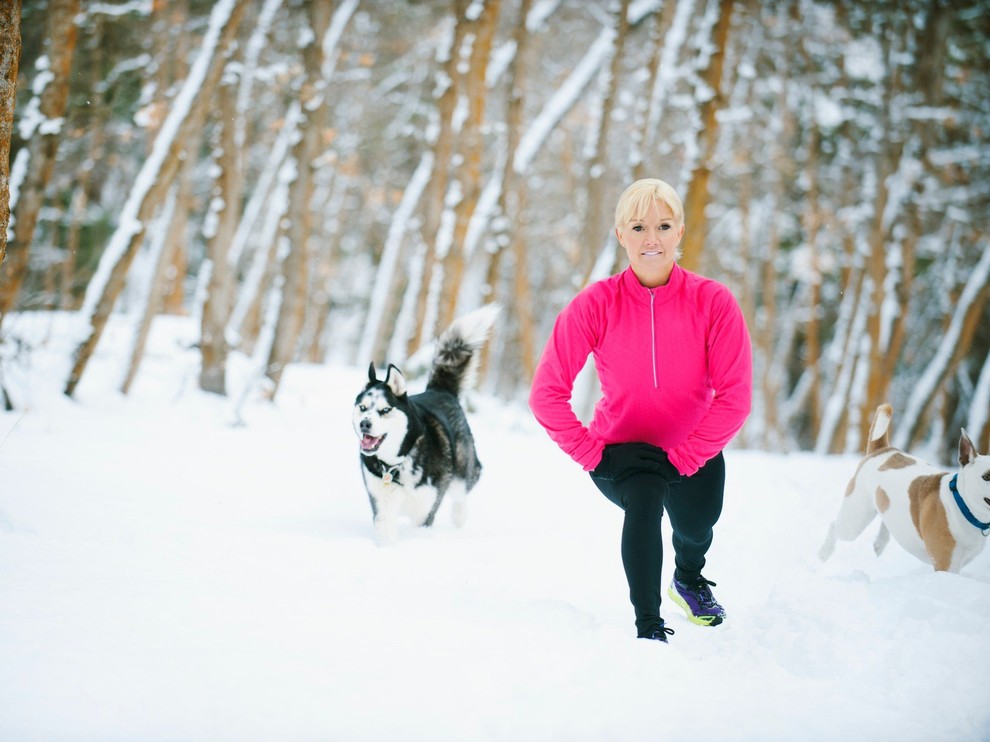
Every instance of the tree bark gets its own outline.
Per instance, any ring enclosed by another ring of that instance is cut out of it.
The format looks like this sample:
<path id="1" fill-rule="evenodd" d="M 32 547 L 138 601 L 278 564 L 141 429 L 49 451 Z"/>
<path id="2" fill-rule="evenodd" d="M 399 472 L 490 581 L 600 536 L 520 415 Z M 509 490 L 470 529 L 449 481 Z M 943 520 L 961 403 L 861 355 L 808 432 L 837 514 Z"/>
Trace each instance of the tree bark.
<path id="1" fill-rule="evenodd" d="M 13 239 L 7 247 L 8 260 L 0 270 L 0 322 L 14 308 L 27 272 L 30 247 L 39 215 L 45 200 L 46 189 L 54 170 L 56 155 L 63 136 L 62 126 L 67 108 L 71 65 L 77 37 L 76 16 L 79 11 L 79 0 L 50 0 L 47 15 L 47 28 L 44 58 L 49 66 L 39 74 L 50 75 L 50 79 L 37 97 L 37 124 L 28 136 L 26 144 L 17 155 L 18 160 L 25 159 L 16 165 L 24 174 L 24 179 L 18 188 L 16 204 L 13 209 Z"/>
<path id="2" fill-rule="evenodd" d="M 229 69 L 220 85 L 219 104 L 221 118 L 213 160 L 216 174 L 209 217 L 213 233 L 207 236 L 207 257 L 209 264 L 209 279 L 202 308 L 200 345 L 202 362 L 199 377 L 200 388 L 211 393 L 226 395 L 226 365 L 228 349 L 225 329 L 233 303 L 233 272 L 227 256 L 239 221 L 241 185 L 240 166 L 241 154 L 238 150 L 235 133 L 237 125 L 236 96 L 237 76 Z"/>
<path id="3" fill-rule="evenodd" d="M 10 213 L 9 206 L 10 191 L 9 174 L 10 146 L 12 137 L 14 113 L 16 101 L 16 86 L 21 48 L 20 19 L 21 15 L 21 0 L 4 0 L 0 5 L 0 277 L 2 273 L 7 244 L 7 233 Z"/>
<path id="4" fill-rule="evenodd" d="M 533 332 L 531 286 L 528 269 L 527 246 L 519 229 L 526 197 L 526 181 L 515 171 L 514 162 L 521 135 L 524 93 L 529 61 L 527 52 L 530 45 L 530 34 L 526 26 L 533 0 L 521 0 L 513 33 L 515 52 L 508 69 L 506 116 L 506 160 L 503 164 L 494 233 L 492 237 L 494 252 L 489 263 L 486 276 L 486 285 L 492 296 L 500 297 L 502 258 L 509 252 L 512 257 L 512 285 L 510 298 L 502 302 L 505 308 L 500 332 L 497 326 L 491 342 L 485 344 L 481 350 L 480 371 L 484 376 L 489 374 L 492 349 L 497 341 L 502 340 L 506 348 L 514 348 L 520 358 L 520 379 L 528 383 L 532 378 L 536 362 Z"/>
<path id="5" fill-rule="evenodd" d="M 474 36 L 468 72 L 465 76 L 465 93 L 467 100 L 468 113 L 460 139 L 460 152 L 463 164 L 457 173 L 462 196 L 454 208 L 455 218 L 453 237 L 443 263 L 443 281 L 445 288 L 441 301 L 438 323 L 439 328 L 447 327 L 453 320 L 457 310 L 457 301 L 465 267 L 465 240 L 471 218 L 475 211 L 481 190 L 482 160 L 485 150 L 482 128 L 487 97 L 486 77 L 493 39 L 500 11 L 500 0 L 485 0 L 481 14 L 470 23 L 469 30 Z"/>
<path id="6" fill-rule="evenodd" d="M 432 337 L 434 328 L 426 328 L 431 283 L 435 275 L 442 224 L 450 178 L 450 169 L 455 150 L 456 140 L 453 118 L 462 80 L 462 76 L 458 69 L 458 61 L 468 24 L 465 14 L 468 0 L 453 0 L 454 28 L 452 39 L 442 71 L 437 76 L 437 86 L 441 89 L 437 98 L 437 123 L 438 131 L 433 146 L 433 167 L 429 184 L 424 195 L 424 216 L 422 236 L 427 247 L 422 277 L 422 285 L 409 288 L 418 292 L 414 325 L 407 343 L 407 355 L 411 355 L 419 346 L 425 337 Z"/>
<path id="7" fill-rule="evenodd" d="M 594 150 L 587 168 L 585 217 L 581 233 L 585 238 L 582 270 L 584 275 L 582 284 L 586 284 L 590 279 L 597 260 L 603 248 L 614 241 L 613 231 L 610 227 L 612 222 L 607 217 L 610 211 L 606 202 L 605 187 L 606 164 L 609 158 L 608 149 L 610 125 L 618 94 L 625 45 L 629 29 L 628 12 L 630 0 L 622 0 L 613 6 L 613 24 L 614 34 L 606 89 L 601 104 Z"/>
<path id="8" fill-rule="evenodd" d="M 909 449 L 921 439 L 923 426 L 929 413 L 934 398 L 943 381 L 955 372 L 971 342 L 973 335 L 982 319 L 983 309 L 990 297 L 990 250 L 984 245 L 982 257 L 970 275 L 957 303 L 949 324 L 933 357 L 915 386 L 909 399 L 902 421 L 895 434 L 894 445 L 905 450 Z"/>
<path id="9" fill-rule="evenodd" d="M 709 184 L 711 173 L 711 163 L 719 131 L 716 115 L 724 104 L 724 97 L 721 92 L 721 85 L 733 8 L 733 0 L 719 0 L 719 14 L 713 33 L 713 50 L 702 79 L 710 95 L 700 106 L 701 127 L 698 158 L 685 191 L 684 204 L 686 229 L 681 245 L 683 253 L 680 263 L 687 270 L 696 270 L 700 267 L 707 234 L 707 220 L 705 212 L 709 197 Z"/>
<path id="10" fill-rule="evenodd" d="M 331 4 L 313 3 L 309 6 L 310 22 L 314 40 L 302 51 L 306 73 L 299 94 L 301 109 L 300 137 L 293 148 L 291 156 L 295 169 L 295 178 L 290 187 L 288 227 L 287 231 L 288 253 L 283 264 L 282 299 L 265 373 L 271 383 L 270 393 L 272 397 L 276 394 L 285 368 L 295 357 L 305 315 L 310 258 L 312 181 L 312 165 L 318 150 L 326 107 L 322 67 L 324 58 L 322 41 L 329 27 L 332 14 Z"/>

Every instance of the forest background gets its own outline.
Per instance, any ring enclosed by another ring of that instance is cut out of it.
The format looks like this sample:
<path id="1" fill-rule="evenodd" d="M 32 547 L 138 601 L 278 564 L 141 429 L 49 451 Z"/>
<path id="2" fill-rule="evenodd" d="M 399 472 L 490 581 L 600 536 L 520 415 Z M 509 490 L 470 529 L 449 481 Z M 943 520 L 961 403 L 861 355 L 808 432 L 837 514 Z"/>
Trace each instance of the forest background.
<path id="1" fill-rule="evenodd" d="M 990 251 L 984 225 L 990 215 L 990 2 L 936 0 L 875 1 L 749 0 L 353 0 L 310 2 L 303 0 L 1 0 L 0 10 L 0 145 L 0 221 L 9 221 L 0 272 L 0 393 L 7 410 L 24 404 L 33 348 L 46 341 L 15 321 L 23 313 L 70 312 L 79 324 L 64 391 L 74 396 L 113 311 L 133 322 L 131 361 L 120 373 L 125 394 L 139 370 L 151 322 L 161 313 L 193 315 L 200 330 L 199 387 L 221 395 L 277 394 L 283 368 L 292 362 L 417 365 L 415 353 L 454 317 L 491 300 L 505 307 L 482 369 L 481 388 L 506 400 L 524 400 L 536 360 L 558 311 L 584 284 L 624 267 L 611 232 L 612 208 L 620 191 L 636 177 L 663 177 L 680 190 L 687 210 L 683 265 L 727 283 L 740 300 L 754 339 L 755 407 L 738 443 L 767 450 L 858 451 L 874 406 L 888 400 L 895 406 L 896 443 L 948 461 L 960 427 L 966 427 L 982 452 L 990 448 Z M 226 363 L 233 352 L 249 355 L 259 370 L 245 389 L 230 389 Z M 591 372 L 577 390 L 576 403 L 586 415 L 596 394 Z"/>

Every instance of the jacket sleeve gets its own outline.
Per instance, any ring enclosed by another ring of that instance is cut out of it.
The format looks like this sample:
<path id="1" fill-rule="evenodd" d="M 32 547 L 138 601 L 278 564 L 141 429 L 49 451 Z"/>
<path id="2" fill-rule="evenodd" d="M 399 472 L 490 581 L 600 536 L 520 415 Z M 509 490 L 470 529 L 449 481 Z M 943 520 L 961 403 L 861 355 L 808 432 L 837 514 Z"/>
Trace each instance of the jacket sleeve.
<path id="1" fill-rule="evenodd" d="M 714 395 L 710 408 L 695 429 L 683 443 L 667 451 L 669 459 L 682 474 L 691 476 L 710 459 L 717 455 L 741 429 L 750 412 L 752 393 L 752 352 L 751 341 L 741 309 L 728 289 L 724 289 L 713 299 L 708 340 L 708 358 L 709 376 Z"/>
<path id="2" fill-rule="evenodd" d="M 529 396 L 529 406 L 537 421 L 545 428 L 551 439 L 586 471 L 594 469 L 600 461 L 604 446 L 603 442 L 593 437 L 576 415 L 571 404 L 574 382 L 596 344 L 600 329 L 600 319 L 587 292 L 582 292 L 558 316 L 536 368 Z"/>

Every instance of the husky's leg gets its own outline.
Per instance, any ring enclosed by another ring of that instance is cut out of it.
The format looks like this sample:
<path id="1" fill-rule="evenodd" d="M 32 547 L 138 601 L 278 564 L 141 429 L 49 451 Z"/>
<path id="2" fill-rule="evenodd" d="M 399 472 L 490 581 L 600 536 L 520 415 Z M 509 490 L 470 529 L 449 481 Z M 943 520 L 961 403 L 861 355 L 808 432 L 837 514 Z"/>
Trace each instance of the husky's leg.
<path id="1" fill-rule="evenodd" d="M 458 528 L 463 527 L 466 522 L 467 516 L 467 491 L 463 482 L 459 481 L 453 482 L 448 490 L 447 496 L 450 500 L 452 505 L 451 514 L 454 525 Z"/>
<path id="2" fill-rule="evenodd" d="M 416 526 L 432 526 L 433 516 L 438 506 L 439 493 L 436 488 L 426 485 L 409 490 L 404 506 L 403 511 Z"/>
<path id="3" fill-rule="evenodd" d="M 402 491 L 395 487 L 394 490 L 381 494 L 375 498 L 375 510 L 374 525 L 378 544 L 382 546 L 395 543 L 398 536 L 398 523 L 404 497 Z"/>
<path id="4" fill-rule="evenodd" d="M 397 541 L 398 531 L 398 514 L 396 510 L 380 507 L 374 522 L 377 543 L 382 546 L 393 544 Z"/>

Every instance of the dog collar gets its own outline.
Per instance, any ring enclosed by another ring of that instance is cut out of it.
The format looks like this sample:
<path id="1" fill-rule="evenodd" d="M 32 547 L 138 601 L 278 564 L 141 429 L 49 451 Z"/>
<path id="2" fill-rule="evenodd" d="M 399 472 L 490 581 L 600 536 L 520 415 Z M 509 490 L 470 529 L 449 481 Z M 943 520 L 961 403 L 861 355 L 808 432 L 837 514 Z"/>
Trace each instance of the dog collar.
<path id="1" fill-rule="evenodd" d="M 372 474 L 381 478 L 384 484 L 387 485 L 394 483 L 401 484 L 398 477 L 402 467 L 402 462 L 392 465 L 387 464 L 376 457 L 362 455 L 367 468 Z"/>
<path id="2" fill-rule="evenodd" d="M 383 470 L 382 479 L 384 484 L 391 484 L 392 482 L 399 483 L 398 474 L 402 463 L 391 466 L 385 466 L 383 462 Z"/>
<path id="3" fill-rule="evenodd" d="M 985 523 L 978 520 L 973 514 L 967 506 L 960 495 L 957 488 L 957 479 L 958 475 L 953 475 L 949 483 L 949 487 L 953 495 L 955 501 L 965 519 L 974 526 L 981 530 L 985 538 L 990 532 L 990 523 Z"/>

